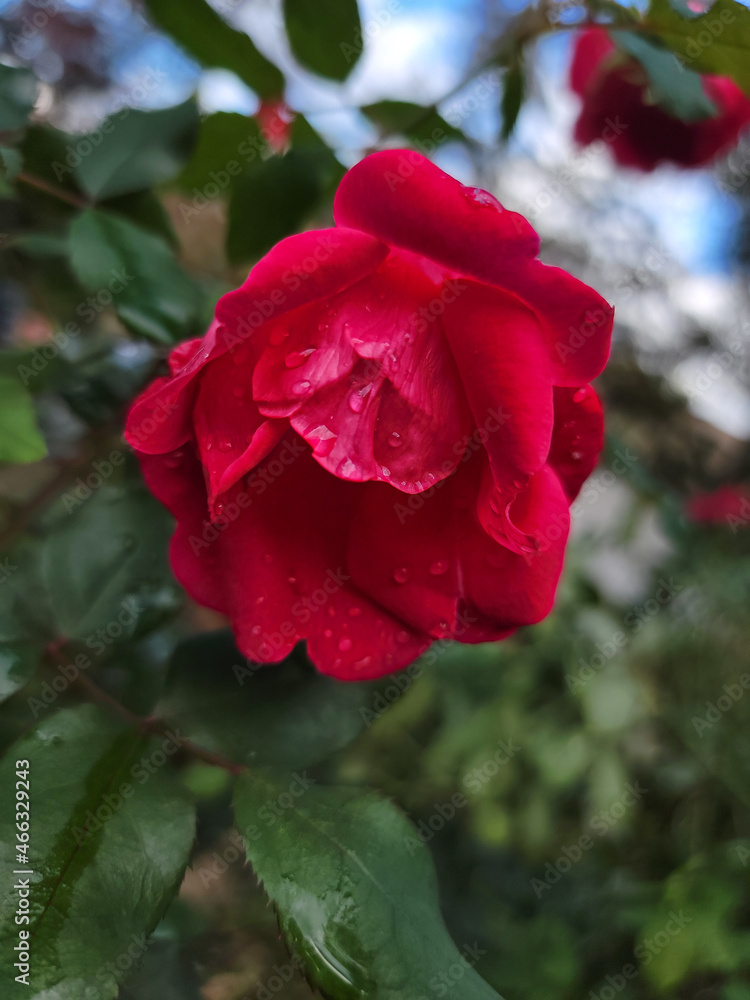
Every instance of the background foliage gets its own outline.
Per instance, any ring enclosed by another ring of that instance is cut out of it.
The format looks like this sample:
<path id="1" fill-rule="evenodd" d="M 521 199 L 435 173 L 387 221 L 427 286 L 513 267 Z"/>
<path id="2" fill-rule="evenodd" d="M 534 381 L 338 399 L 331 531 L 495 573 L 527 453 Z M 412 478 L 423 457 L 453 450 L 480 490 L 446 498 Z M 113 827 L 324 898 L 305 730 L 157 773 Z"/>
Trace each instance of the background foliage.
<path id="1" fill-rule="evenodd" d="M 666 168 L 647 180 L 616 172 L 609 159 L 572 150 L 561 60 L 569 27 L 598 15 L 616 21 L 620 46 L 644 62 L 657 100 L 687 119 L 704 113 L 693 72 L 721 72 L 750 87 L 750 11 L 728 0 L 702 15 L 656 0 L 641 12 L 601 0 L 511 11 L 495 3 L 463 3 L 456 21 L 440 3 L 285 0 L 284 4 L 26 0 L 2 4 L 4 55 L 0 69 L 0 338 L 0 740 L 6 753 L 0 765 L 0 971 L 4 996 L 184 1000 L 311 996 L 399 998 L 666 998 L 750 999 L 750 686 L 747 619 L 750 578 L 747 516 L 703 526 L 684 518 L 686 496 L 748 478 L 746 149 L 691 177 Z M 468 182 L 489 187 L 541 230 L 545 259 L 568 267 L 616 303 L 619 326 L 612 360 L 598 387 L 607 406 L 608 439 L 603 461 L 575 507 L 577 527 L 555 613 L 498 646 L 437 646 L 407 671 L 374 684 L 346 685 L 315 674 L 300 649 L 281 667 L 260 668 L 241 659 L 223 622 L 185 602 L 166 565 L 171 520 L 145 490 L 121 432 L 127 404 L 160 367 L 172 344 L 205 330 L 218 296 L 241 281 L 255 258 L 291 231 L 330 223 L 332 194 L 344 170 L 368 148 L 411 143 Z M 13 792 L 17 760 L 31 764 L 32 988 L 14 983 L 16 837 Z M 409 51 L 381 60 L 414 19 L 425 38 L 443 17 L 456 34 L 404 76 Z M 254 117 L 260 99 L 277 99 L 285 89 L 295 113 L 287 141 Z"/>

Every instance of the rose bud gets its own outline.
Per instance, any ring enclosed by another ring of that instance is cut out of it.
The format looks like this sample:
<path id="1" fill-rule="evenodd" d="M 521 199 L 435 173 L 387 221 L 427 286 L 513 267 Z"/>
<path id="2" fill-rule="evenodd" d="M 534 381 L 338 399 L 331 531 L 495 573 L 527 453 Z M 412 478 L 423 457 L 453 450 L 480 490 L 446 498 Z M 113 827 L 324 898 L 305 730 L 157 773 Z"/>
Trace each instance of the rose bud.
<path id="1" fill-rule="evenodd" d="M 206 337 L 181 344 L 170 355 L 171 375 L 156 380 L 136 401 L 128 417 L 127 438 L 139 454 L 147 484 L 178 520 L 170 554 L 175 573 L 193 599 L 230 617 L 241 652 L 254 661 L 279 661 L 304 639 L 310 659 L 322 672 L 351 680 L 375 677 L 404 667 L 438 638 L 474 643 L 501 638 L 546 616 L 553 602 L 569 528 L 569 506 L 594 466 L 602 444 L 602 409 L 588 382 L 602 370 L 608 355 L 613 310 L 596 292 L 564 271 L 537 261 L 539 239 L 527 222 L 483 190 L 463 186 L 415 151 L 391 150 L 370 154 L 346 174 L 335 197 L 336 227 L 284 239 L 254 266 L 243 286 L 221 298 Z"/>

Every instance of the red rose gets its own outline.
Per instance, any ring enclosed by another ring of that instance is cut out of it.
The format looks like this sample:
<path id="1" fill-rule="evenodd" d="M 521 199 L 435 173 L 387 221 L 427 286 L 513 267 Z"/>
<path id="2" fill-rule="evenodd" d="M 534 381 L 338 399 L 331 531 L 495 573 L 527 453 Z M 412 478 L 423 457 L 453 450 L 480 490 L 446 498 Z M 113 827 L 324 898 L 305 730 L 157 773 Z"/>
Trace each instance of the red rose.
<path id="1" fill-rule="evenodd" d="M 436 638 L 456 638 L 469 643 L 501 638 L 549 613 L 561 568 L 569 521 L 568 507 L 594 465 L 603 440 L 600 404 L 587 382 L 600 372 L 607 358 L 613 310 L 597 293 L 564 271 L 537 261 L 538 238 L 524 218 L 505 210 L 489 193 L 462 185 L 415 152 L 393 150 L 371 154 L 345 175 L 335 201 L 336 228 L 303 233 L 282 241 L 255 265 L 243 287 L 222 297 L 206 337 L 179 345 L 170 356 L 172 375 L 157 380 L 133 405 L 126 428 L 152 490 L 178 520 L 171 552 L 174 571 L 194 599 L 230 616 L 241 651 L 255 661 L 278 661 L 304 638 L 319 670 L 348 680 L 377 676 L 407 665 Z"/>
<path id="2" fill-rule="evenodd" d="M 750 487 L 739 484 L 735 485 L 725 485 L 710 493 L 703 492 L 695 494 L 687 501 L 685 511 L 687 518 L 695 523 L 714 524 L 726 524 L 736 531 L 738 527 L 746 527 L 750 521 Z"/>
<path id="3" fill-rule="evenodd" d="M 645 71 L 636 60 L 619 51 L 604 28 L 591 28 L 581 33 L 577 39 L 571 69 L 571 88 L 583 98 L 583 106 L 575 127 L 575 139 L 583 145 L 603 140 L 608 142 L 617 161 L 622 165 L 651 171 L 660 161 L 670 161 L 685 167 L 695 167 L 706 163 L 735 143 L 741 130 L 750 120 L 750 101 L 731 79 L 714 76 L 702 76 L 704 90 L 718 110 L 715 117 L 689 122 L 674 117 L 649 99 Z"/>

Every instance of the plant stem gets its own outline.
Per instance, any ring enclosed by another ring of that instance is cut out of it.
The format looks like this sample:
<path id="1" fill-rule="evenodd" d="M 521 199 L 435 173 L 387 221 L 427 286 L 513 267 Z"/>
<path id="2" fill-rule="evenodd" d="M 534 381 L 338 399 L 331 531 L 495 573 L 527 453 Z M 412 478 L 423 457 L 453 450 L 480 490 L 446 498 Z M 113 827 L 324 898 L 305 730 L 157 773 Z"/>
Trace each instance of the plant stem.
<path id="1" fill-rule="evenodd" d="M 84 209 L 90 206 L 89 200 L 82 196 L 58 187 L 41 178 L 35 176 L 24 171 L 22 171 L 17 174 L 16 180 L 58 199 L 81 209 Z"/>

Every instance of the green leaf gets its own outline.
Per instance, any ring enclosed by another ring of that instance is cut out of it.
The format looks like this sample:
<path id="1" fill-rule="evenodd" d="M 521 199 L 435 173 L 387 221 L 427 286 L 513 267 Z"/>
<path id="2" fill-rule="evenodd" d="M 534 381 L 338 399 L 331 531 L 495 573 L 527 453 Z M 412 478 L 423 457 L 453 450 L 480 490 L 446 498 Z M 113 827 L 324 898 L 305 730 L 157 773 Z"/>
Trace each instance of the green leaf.
<path id="1" fill-rule="evenodd" d="M 201 123 L 197 146 L 192 157 L 176 181 L 183 190 L 209 199 L 215 186 L 227 195 L 236 182 L 237 178 L 260 165 L 262 156 L 267 150 L 256 120 L 237 113 L 219 112 L 205 117 Z"/>
<path id="2" fill-rule="evenodd" d="M 312 161 L 304 152 L 293 150 L 282 157 L 274 156 L 263 162 L 259 168 L 238 182 L 231 199 L 227 243 L 227 252 L 231 262 L 240 263 L 260 256 L 280 240 L 298 231 L 319 200 L 322 192 Z"/>
<path id="3" fill-rule="evenodd" d="M 25 68 L 15 68 L 0 64 L 0 133 L 20 130 L 26 125 L 30 114 L 35 104 L 39 84 L 32 71 Z"/>
<path id="4" fill-rule="evenodd" d="M 385 100 L 361 108 L 362 112 L 386 134 L 398 133 L 406 136 L 416 142 L 431 142 L 438 145 L 450 139 L 464 139 L 463 135 L 458 129 L 446 122 L 434 106 L 426 107 L 403 101 Z"/>
<path id="5" fill-rule="evenodd" d="M 184 0 L 179 5 L 170 0 L 146 0 L 146 7 L 154 22 L 169 35 L 203 66 L 210 68 L 217 67 L 229 69 L 262 97 L 274 97 L 280 95 L 284 88 L 284 78 L 280 71 L 258 50 L 248 35 L 229 26 L 205 0 Z"/>
<path id="6" fill-rule="evenodd" d="M 9 463 L 27 463 L 41 460 L 47 453 L 46 446 L 37 426 L 34 408 L 30 393 L 16 377 L 0 376 L 0 462 Z"/>
<path id="7" fill-rule="evenodd" d="M 356 0 L 283 0 L 285 26 L 293 54 L 300 63 L 318 75 L 340 81 L 346 79 L 362 52 L 363 44 L 361 24 Z"/>
<path id="8" fill-rule="evenodd" d="M 204 1000 L 204 996 L 201 992 L 198 978 L 188 961 L 188 956 L 176 941 L 155 940 L 150 944 L 141 966 L 127 978 L 120 990 L 118 1000 Z"/>
<path id="9" fill-rule="evenodd" d="M 378 1000 L 410 1000 L 439 995 L 454 1000 L 498 1000 L 498 994 L 474 971 L 475 942 L 464 942 L 461 954 L 450 937 L 440 914 L 436 877 L 429 853 L 411 824 L 392 803 L 375 794 L 353 788 L 316 786 L 305 774 L 284 777 L 255 769 L 238 780 L 235 797 L 235 816 L 253 869 L 276 908 L 289 944 L 305 963 L 308 978 L 327 996 L 343 1000 L 356 997 Z"/>
<path id="10" fill-rule="evenodd" d="M 373 685 L 348 684 L 320 674 L 300 655 L 294 654 L 281 663 L 265 667 L 248 663 L 236 649 L 231 632 L 221 631 L 185 640 L 176 650 L 170 665 L 166 696 L 156 712 L 175 724 L 195 741 L 241 762 L 270 764 L 293 768 L 312 765 L 346 746 L 364 729 L 373 700 Z"/>
<path id="11" fill-rule="evenodd" d="M 87 291 L 96 295 L 102 293 L 110 299 L 121 321 L 133 332 L 154 341 L 169 344 L 198 332 L 198 318 L 201 306 L 200 291 L 178 263 L 168 245 L 157 236 L 116 215 L 99 210 L 88 209 L 74 219 L 70 227 L 71 263 L 75 274 Z"/>
<path id="12" fill-rule="evenodd" d="M 197 137 L 199 120 L 196 104 L 191 100 L 178 106 L 149 113 L 126 108 L 105 120 L 95 133 L 72 138 L 74 174 L 81 188 L 94 199 L 102 199 L 144 189 L 171 179 L 188 159 Z"/>
<path id="13" fill-rule="evenodd" d="M 525 77 L 522 53 L 519 51 L 506 72 L 504 83 L 504 88 L 501 103 L 502 129 L 501 133 L 503 139 L 507 140 L 513 131 L 523 102 L 525 90 Z"/>
<path id="14" fill-rule="evenodd" d="M 733 0 L 717 0 L 706 14 L 693 15 L 687 7 L 680 6 L 680 12 L 667 0 L 653 0 L 642 22 L 643 28 L 659 38 L 667 47 L 677 54 L 684 65 L 697 71 L 731 77 L 746 93 L 750 94 L 750 10 Z"/>
<path id="15" fill-rule="evenodd" d="M 4 701 L 26 685 L 35 672 L 40 658 L 40 649 L 29 643 L 0 643 L 0 702 Z"/>
<path id="16" fill-rule="evenodd" d="M 82 480 L 63 495 L 59 506 L 70 514 L 45 537 L 41 557 L 41 575 L 48 594 L 58 635 L 83 640 L 97 655 L 116 642 L 122 642 L 141 634 L 174 612 L 178 606 L 178 592 L 167 563 L 166 549 L 173 525 L 169 515 L 140 484 L 116 486 L 105 483 L 94 492 Z"/>
<path id="17" fill-rule="evenodd" d="M 673 116 L 688 122 L 701 120 L 715 116 L 717 112 L 716 106 L 705 92 L 700 75 L 685 67 L 679 65 L 669 50 L 641 35 L 626 31 L 611 31 L 610 35 L 617 46 L 639 62 L 647 73 L 650 91 L 656 103 Z"/>
<path id="18" fill-rule="evenodd" d="M 117 982 L 147 950 L 147 939 L 180 885 L 194 836 L 195 811 L 182 790 L 171 781 L 165 767 L 164 739 L 150 738 L 139 729 L 127 727 L 105 716 L 98 708 L 89 705 L 55 714 L 14 745 L 0 763 L 0 781 L 4 789 L 16 789 L 16 761 L 28 761 L 30 789 L 29 852 L 27 865 L 17 860 L 15 814 L 7 807 L 0 822 L 0 856 L 4 871 L 31 870 L 29 927 L 17 926 L 14 920 L 20 897 L 7 884 L 0 901 L 0 971 L 9 999 L 43 996 L 52 1000 L 71 1000 L 87 996 L 87 986 L 95 987 L 103 1000 L 117 996 Z M 15 983 L 14 951 L 21 928 L 31 931 L 30 986 Z"/>

